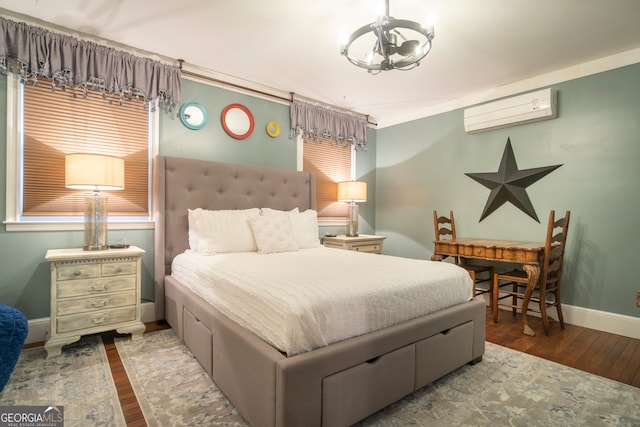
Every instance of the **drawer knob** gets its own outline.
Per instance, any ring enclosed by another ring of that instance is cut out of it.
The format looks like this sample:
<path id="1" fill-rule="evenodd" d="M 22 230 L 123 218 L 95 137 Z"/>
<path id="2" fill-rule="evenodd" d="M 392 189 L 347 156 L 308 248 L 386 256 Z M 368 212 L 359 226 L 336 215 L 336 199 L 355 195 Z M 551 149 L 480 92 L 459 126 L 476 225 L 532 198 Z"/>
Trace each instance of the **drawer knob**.
<path id="1" fill-rule="evenodd" d="M 82 273 L 83 272 L 77 270 L 73 272 L 73 275 L 76 276 L 76 277 L 81 275 Z"/>
<path id="2" fill-rule="evenodd" d="M 91 288 L 92 290 L 97 291 L 102 291 L 107 290 L 107 285 L 104 283 L 99 283 L 97 284 L 93 284 Z"/>

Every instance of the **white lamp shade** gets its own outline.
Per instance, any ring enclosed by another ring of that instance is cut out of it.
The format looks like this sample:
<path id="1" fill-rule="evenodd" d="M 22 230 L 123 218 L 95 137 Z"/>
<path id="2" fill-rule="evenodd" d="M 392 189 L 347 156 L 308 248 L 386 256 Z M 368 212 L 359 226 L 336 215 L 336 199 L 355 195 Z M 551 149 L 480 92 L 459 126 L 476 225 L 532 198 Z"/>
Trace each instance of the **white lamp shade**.
<path id="1" fill-rule="evenodd" d="M 111 156 L 95 154 L 83 154 L 70 154 L 65 156 L 65 184 L 66 188 L 93 190 L 120 190 L 124 189 L 124 160 L 120 158 Z"/>
<path id="2" fill-rule="evenodd" d="M 367 198 L 367 183 L 358 181 L 344 181 L 338 183 L 338 193 L 337 197 L 338 201 L 347 202 L 366 202 Z"/>

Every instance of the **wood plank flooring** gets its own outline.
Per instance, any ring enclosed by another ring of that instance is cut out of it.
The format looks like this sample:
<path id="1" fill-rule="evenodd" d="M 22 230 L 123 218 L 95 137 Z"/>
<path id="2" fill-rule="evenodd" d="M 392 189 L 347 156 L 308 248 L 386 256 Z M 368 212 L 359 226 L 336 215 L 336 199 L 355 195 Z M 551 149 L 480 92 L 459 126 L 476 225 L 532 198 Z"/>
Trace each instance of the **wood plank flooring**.
<path id="1" fill-rule="evenodd" d="M 528 323 L 536 333 L 535 337 L 526 336 L 522 334 L 522 319 L 519 313 L 514 316 L 509 312 L 504 310 L 500 311 L 498 324 L 493 322 L 491 314 L 487 309 L 486 332 L 486 340 L 499 345 L 530 354 L 568 366 L 640 388 L 640 340 L 567 324 L 563 331 L 557 322 L 552 323 L 549 336 L 545 336 L 540 317 L 529 316 Z"/>
<path id="2" fill-rule="evenodd" d="M 101 335 L 105 348 L 111 369 L 114 382 L 119 398 L 121 407 L 128 427 L 146 427 L 147 425 L 140 407 L 114 342 L 114 338 L 119 335 L 114 332 L 106 332 Z M 145 333 L 152 332 L 169 328 L 169 325 L 165 322 L 150 322 L 146 324 Z"/>
<path id="3" fill-rule="evenodd" d="M 536 333 L 535 337 L 522 335 L 522 326 L 520 314 L 514 316 L 506 311 L 501 311 L 498 324 L 493 322 L 490 310 L 487 307 L 486 336 L 487 341 L 549 360 L 640 388 L 640 340 L 567 324 L 563 331 L 557 323 L 552 324 L 549 336 L 545 336 L 540 318 L 529 316 L 529 323 Z M 102 335 L 121 405 L 128 427 L 145 427 L 146 423 L 114 343 L 115 332 L 101 334 Z M 146 324 L 146 333 L 168 328 L 166 323 L 151 322 Z"/>

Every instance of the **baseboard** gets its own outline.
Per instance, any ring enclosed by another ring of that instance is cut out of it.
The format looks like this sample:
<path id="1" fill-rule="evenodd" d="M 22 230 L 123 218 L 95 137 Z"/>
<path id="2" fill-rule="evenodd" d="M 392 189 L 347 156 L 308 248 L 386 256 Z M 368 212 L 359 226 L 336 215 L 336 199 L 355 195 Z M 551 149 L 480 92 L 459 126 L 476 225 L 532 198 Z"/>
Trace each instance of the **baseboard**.
<path id="1" fill-rule="evenodd" d="M 603 331 L 633 338 L 640 339 L 640 318 L 636 317 L 623 315 L 563 304 L 563 309 L 564 319 L 566 323 L 591 329 Z M 49 329 L 49 318 L 41 318 L 37 319 L 29 320 L 29 329 L 26 344 L 41 342 L 45 342 Z M 152 302 L 146 302 L 141 304 L 141 318 L 144 323 L 156 321 L 155 314 L 155 304 Z M 549 316 L 557 320 L 555 313 L 555 308 L 549 312 Z"/>
<path id="2" fill-rule="evenodd" d="M 28 321 L 28 334 L 24 344 L 32 344 L 46 341 L 48 334 L 50 326 L 50 318 L 39 318 L 37 319 L 33 319 Z"/>
<path id="3" fill-rule="evenodd" d="M 28 333 L 25 344 L 32 344 L 46 341 L 49 333 L 50 323 L 50 318 L 45 318 L 32 319 L 28 321 Z M 145 323 L 155 321 L 155 303 L 151 302 L 145 302 L 141 304 L 141 320 Z"/>
<path id="4" fill-rule="evenodd" d="M 571 306 L 562 304 L 565 323 L 580 326 L 591 329 L 603 331 L 636 339 L 640 339 L 640 317 L 636 317 L 601 311 L 575 306 Z"/>

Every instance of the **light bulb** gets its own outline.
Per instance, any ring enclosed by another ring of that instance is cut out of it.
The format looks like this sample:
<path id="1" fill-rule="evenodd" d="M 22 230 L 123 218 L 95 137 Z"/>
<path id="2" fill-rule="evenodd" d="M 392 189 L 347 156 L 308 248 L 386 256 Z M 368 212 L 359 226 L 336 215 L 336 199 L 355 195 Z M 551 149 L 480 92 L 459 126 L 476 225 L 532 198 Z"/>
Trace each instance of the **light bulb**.
<path id="1" fill-rule="evenodd" d="M 341 48 L 343 48 L 347 45 L 349 38 L 347 34 L 343 32 L 343 33 L 340 34 L 339 39 L 340 44 Z"/>
<path id="2" fill-rule="evenodd" d="M 425 29 L 430 33 L 430 34 L 435 35 L 435 25 L 437 17 L 436 12 L 432 12 L 428 15 L 426 23 L 427 22 Z"/>
<path id="3" fill-rule="evenodd" d="M 366 61 L 369 65 L 370 64 L 373 62 L 374 53 L 373 51 L 369 51 L 366 57 Z"/>

